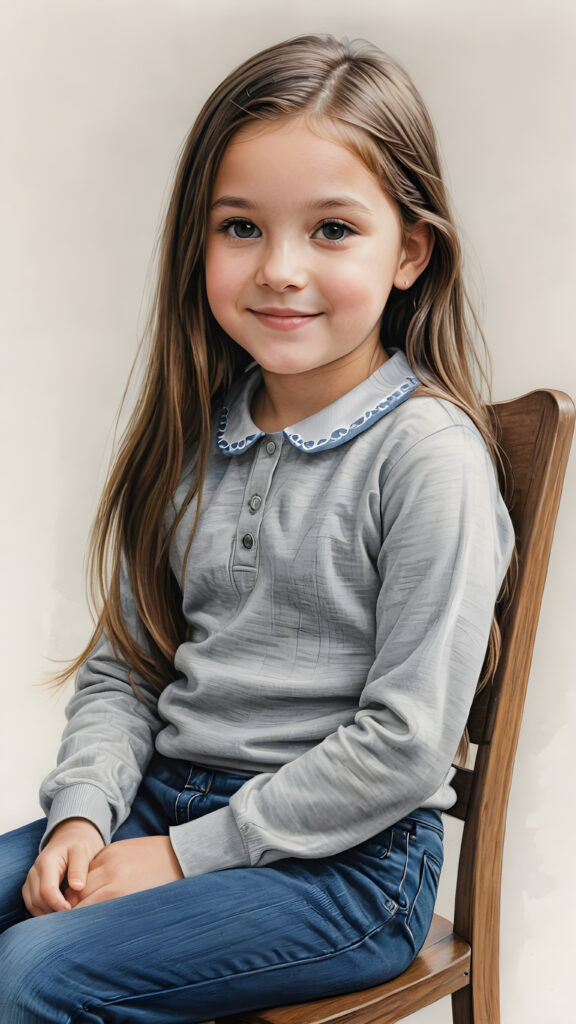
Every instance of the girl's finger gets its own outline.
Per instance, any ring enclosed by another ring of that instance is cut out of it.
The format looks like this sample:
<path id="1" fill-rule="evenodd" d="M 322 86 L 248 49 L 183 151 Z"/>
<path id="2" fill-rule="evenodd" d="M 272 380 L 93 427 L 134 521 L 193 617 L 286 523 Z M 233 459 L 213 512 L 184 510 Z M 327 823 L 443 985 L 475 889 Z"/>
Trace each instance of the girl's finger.
<path id="1" fill-rule="evenodd" d="M 70 904 L 65 898 L 57 885 L 52 885 L 48 886 L 44 886 L 41 892 L 41 901 L 39 914 L 44 914 L 53 912 L 57 912 L 70 909 Z"/>
<path id="2" fill-rule="evenodd" d="M 35 897 L 34 872 L 35 871 L 34 867 L 30 869 L 22 890 L 22 897 L 27 910 L 31 913 L 33 913 L 33 908 L 36 902 Z"/>
<path id="3" fill-rule="evenodd" d="M 86 880 L 83 886 L 80 888 L 73 889 L 70 884 L 70 878 L 68 874 L 68 885 L 64 892 L 64 896 L 72 908 L 85 904 L 88 899 L 91 899 L 94 893 L 103 888 L 106 883 L 98 866 L 96 868 L 92 867 L 86 874 Z"/>
<path id="4" fill-rule="evenodd" d="M 78 892 L 85 888 L 90 862 L 90 858 L 86 850 L 81 847 L 70 847 L 67 874 L 68 885 L 71 890 Z"/>
<path id="5" fill-rule="evenodd" d="M 68 888 L 64 893 L 64 897 L 72 910 L 81 902 L 82 898 L 82 894 L 74 891 Z"/>
<path id="6" fill-rule="evenodd" d="M 59 880 L 51 878 L 49 872 L 40 874 L 35 865 L 29 873 L 27 880 L 22 890 L 22 894 L 25 905 L 32 916 L 39 916 L 49 913 L 70 909 L 70 905 L 61 892 L 59 886 Z"/>

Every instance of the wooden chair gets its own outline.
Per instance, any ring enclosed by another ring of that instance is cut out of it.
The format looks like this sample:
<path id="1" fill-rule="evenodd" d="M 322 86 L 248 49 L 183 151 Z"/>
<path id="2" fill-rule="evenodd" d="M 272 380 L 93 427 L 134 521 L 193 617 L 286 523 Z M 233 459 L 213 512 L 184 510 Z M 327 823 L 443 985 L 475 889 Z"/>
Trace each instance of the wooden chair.
<path id="1" fill-rule="evenodd" d="M 478 745 L 474 770 L 458 769 L 454 783 L 459 798 L 449 813 L 464 821 L 455 898 L 454 924 L 435 915 L 425 946 L 408 970 L 394 980 L 366 990 L 312 1002 L 261 1010 L 222 1019 L 218 1024 L 349 1024 L 391 1024 L 451 993 L 454 1024 L 499 1024 L 499 925 L 501 872 L 507 802 L 538 618 L 557 513 L 574 423 L 574 406 L 569 397 L 559 392 L 541 390 L 492 407 L 500 425 L 502 447 L 513 489 L 509 507 L 516 531 L 519 566 L 517 586 L 502 629 L 502 653 L 494 679 L 476 698 L 468 722 L 471 742 Z"/>

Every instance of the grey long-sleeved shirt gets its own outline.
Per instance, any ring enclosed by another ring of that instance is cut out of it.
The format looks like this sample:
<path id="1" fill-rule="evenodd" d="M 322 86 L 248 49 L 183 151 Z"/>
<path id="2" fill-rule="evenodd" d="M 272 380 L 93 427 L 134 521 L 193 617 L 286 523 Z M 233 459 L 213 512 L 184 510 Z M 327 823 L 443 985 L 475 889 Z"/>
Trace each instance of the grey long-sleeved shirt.
<path id="1" fill-rule="evenodd" d="M 240 866 L 260 866 L 288 856 L 321 858 L 358 844 L 421 805 L 445 809 L 453 803 L 451 761 L 462 734 L 484 656 L 495 600 L 513 548 L 513 531 L 485 445 L 470 419 L 451 403 L 428 397 L 410 397 L 418 384 L 404 356 L 398 351 L 366 381 L 314 416 L 281 432 L 264 436 L 250 419 L 250 402 L 261 377 L 256 367 L 236 385 L 215 429 L 199 521 L 185 572 L 182 604 L 191 635 L 176 653 L 174 680 L 148 708 L 132 695 L 127 667 L 114 659 L 105 639 L 80 670 L 56 769 L 46 778 L 40 795 L 51 829 L 62 819 L 80 815 L 94 822 L 107 840 L 126 816 L 153 751 L 212 767 L 258 773 L 243 784 L 226 808 L 170 829 L 172 843 L 186 876 Z M 172 567 L 179 580 L 195 508 L 191 506 L 180 524 L 171 551 Z M 125 613 L 136 636 L 139 628 L 127 583 L 123 593 Z M 184 477 L 173 501 L 176 509 L 190 482 Z"/>

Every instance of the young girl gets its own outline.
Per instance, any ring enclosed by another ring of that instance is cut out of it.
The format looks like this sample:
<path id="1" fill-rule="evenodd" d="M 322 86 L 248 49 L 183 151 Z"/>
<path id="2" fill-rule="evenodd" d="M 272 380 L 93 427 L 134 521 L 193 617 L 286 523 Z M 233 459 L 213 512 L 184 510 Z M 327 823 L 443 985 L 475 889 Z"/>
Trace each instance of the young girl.
<path id="1" fill-rule="evenodd" d="M 57 765 L 41 787 L 46 819 L 6 835 L 0 843 L 0 1017 L 2 1023 L 196 1021 L 266 1005 L 317 998 L 383 982 L 408 967 L 424 940 L 431 918 L 442 860 L 442 810 L 452 805 L 451 768 L 478 680 L 498 646 L 492 611 L 513 549 L 512 528 L 496 482 L 490 421 L 473 382 L 475 359 L 466 320 L 458 240 L 449 214 L 429 117 L 405 72 L 372 45 L 309 36 L 271 47 L 236 69 L 209 99 L 192 130 L 180 163 L 164 234 L 151 353 L 143 390 L 105 490 L 95 526 L 91 562 L 103 596 L 96 632 L 82 657 Z"/>

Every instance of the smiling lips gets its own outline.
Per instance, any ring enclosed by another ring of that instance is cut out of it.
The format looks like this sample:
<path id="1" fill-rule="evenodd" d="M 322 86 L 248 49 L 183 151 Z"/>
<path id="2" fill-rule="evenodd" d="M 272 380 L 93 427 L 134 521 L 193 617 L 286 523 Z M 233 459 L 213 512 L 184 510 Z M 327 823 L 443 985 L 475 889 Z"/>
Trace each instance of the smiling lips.
<path id="1" fill-rule="evenodd" d="M 294 330 L 309 323 L 319 315 L 318 313 L 308 313 L 301 311 L 289 309 L 267 307 L 263 309 L 252 309 L 250 310 L 262 324 L 277 330 L 284 331 Z"/>

